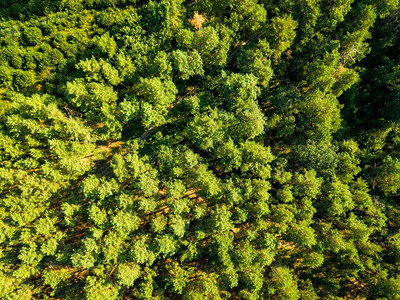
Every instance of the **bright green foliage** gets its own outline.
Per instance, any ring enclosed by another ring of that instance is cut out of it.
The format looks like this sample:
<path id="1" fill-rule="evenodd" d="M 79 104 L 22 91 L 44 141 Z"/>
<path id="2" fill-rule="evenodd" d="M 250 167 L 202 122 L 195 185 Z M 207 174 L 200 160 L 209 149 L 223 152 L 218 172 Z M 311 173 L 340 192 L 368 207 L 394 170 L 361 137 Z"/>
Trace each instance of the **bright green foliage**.
<path id="1" fill-rule="evenodd" d="M 97 278 L 96 277 L 88 276 L 86 280 L 86 283 L 84 289 L 85 295 L 87 299 L 95 300 L 106 299 L 115 300 L 113 299 L 118 299 L 118 290 L 111 283 L 107 283 L 102 280 L 97 280 Z"/>
<path id="2" fill-rule="evenodd" d="M 140 274 L 140 267 L 136 264 L 123 264 L 118 267 L 118 273 L 117 277 L 120 284 L 128 287 L 132 287 L 134 284 L 135 280 L 139 278 Z"/>
<path id="3" fill-rule="evenodd" d="M 379 187 L 387 194 L 391 193 L 394 194 L 400 189 L 400 161 L 394 157 L 394 160 L 391 156 L 387 156 L 383 161 L 381 169 L 377 175 L 377 182 Z"/>
<path id="4" fill-rule="evenodd" d="M 292 275 L 289 269 L 285 267 L 277 267 L 270 270 L 272 271 L 271 288 L 269 288 L 269 293 L 272 294 L 275 299 L 299 299 L 300 297 L 299 292 L 297 288 L 296 282 L 296 278 Z"/>
<path id="5" fill-rule="evenodd" d="M 17 87 L 22 88 L 26 88 L 30 86 L 34 83 L 35 79 L 35 75 L 32 71 L 28 71 L 16 70 L 14 74 L 14 83 Z"/>
<path id="6" fill-rule="evenodd" d="M 186 53 L 180 50 L 176 50 L 172 55 L 172 60 L 174 67 L 178 73 L 178 77 L 184 80 L 188 79 L 192 76 L 197 75 L 204 75 L 203 64 L 202 59 L 199 53 L 195 50 L 189 53 Z"/>
<path id="7" fill-rule="evenodd" d="M 290 0 L 278 1 L 256 0 L 143 0 L 104 0 L 20 1 L 0 0 L 0 299 L 11 299 L 334 299 L 398 299 L 400 295 L 399 267 L 400 263 L 400 56 L 399 0 Z"/>
<path id="8" fill-rule="evenodd" d="M 24 29 L 23 36 L 26 41 L 28 45 L 34 46 L 40 43 L 40 42 L 42 38 L 42 32 L 39 28 L 35 27 L 29 27 Z"/>
<path id="9" fill-rule="evenodd" d="M 101 36 L 97 39 L 96 43 L 101 52 L 111 58 L 115 55 L 117 49 L 117 45 L 115 41 L 112 37 L 111 38 L 108 32 L 107 33 Z"/>
<path id="10" fill-rule="evenodd" d="M 286 50 L 290 47 L 296 35 L 295 30 L 298 24 L 290 15 L 285 15 L 281 16 L 277 16 L 271 20 L 271 24 L 269 30 L 269 35 L 271 42 L 271 46 L 274 51 L 275 49 L 275 57 L 277 58 Z"/>

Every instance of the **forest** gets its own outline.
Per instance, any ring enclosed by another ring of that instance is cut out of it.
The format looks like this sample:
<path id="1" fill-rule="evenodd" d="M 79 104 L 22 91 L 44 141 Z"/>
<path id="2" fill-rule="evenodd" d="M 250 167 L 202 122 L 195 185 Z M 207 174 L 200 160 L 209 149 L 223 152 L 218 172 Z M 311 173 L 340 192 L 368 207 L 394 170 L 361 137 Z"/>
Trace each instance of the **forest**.
<path id="1" fill-rule="evenodd" d="M 37 299 L 78 299 L 101 300 L 132 299 L 178 299 L 189 300 L 248 299 L 294 300 L 333 299 L 400 300 L 400 0 L 3 0 L 0 4 L 0 299 L 14 300 Z"/>

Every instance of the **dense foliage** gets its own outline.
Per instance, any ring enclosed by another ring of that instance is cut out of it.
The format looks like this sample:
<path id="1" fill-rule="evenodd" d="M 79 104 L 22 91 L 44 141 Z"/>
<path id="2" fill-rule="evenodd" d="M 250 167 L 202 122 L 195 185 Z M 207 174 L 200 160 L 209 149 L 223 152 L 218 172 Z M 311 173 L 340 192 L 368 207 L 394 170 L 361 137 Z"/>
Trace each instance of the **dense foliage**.
<path id="1" fill-rule="evenodd" d="M 400 12 L 398 0 L 73 0 L 2 0 L 0 8 L 0 299 L 400 299 Z"/>

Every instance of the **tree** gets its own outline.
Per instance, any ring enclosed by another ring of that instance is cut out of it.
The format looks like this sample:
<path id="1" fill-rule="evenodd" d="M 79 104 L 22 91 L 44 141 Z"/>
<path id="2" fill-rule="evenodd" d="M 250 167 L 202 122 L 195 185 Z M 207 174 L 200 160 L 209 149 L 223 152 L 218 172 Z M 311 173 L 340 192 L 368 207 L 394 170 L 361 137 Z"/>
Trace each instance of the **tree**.
<path id="1" fill-rule="evenodd" d="M 203 75 L 204 73 L 203 66 L 203 62 L 201 57 L 197 51 L 195 50 L 189 53 L 186 53 L 180 50 L 176 50 L 172 55 L 172 61 L 175 68 L 178 72 L 178 77 L 184 80 L 188 79 L 192 76 L 197 75 Z"/>
<path id="2" fill-rule="evenodd" d="M 13 299 L 320 299 L 382 299 L 399 297 L 400 209 L 398 201 L 400 182 L 400 73 L 398 0 L 286 0 L 154 1 L 114 0 L 12 1 L 0 2 L 0 298 Z"/>
<path id="3" fill-rule="evenodd" d="M 376 179 L 379 186 L 383 191 L 386 195 L 390 193 L 395 194 L 400 188 L 400 161 L 397 159 L 387 155 L 383 161 L 382 166 L 378 175 Z"/>
<path id="4" fill-rule="evenodd" d="M 296 35 L 295 29 L 297 28 L 298 23 L 289 15 L 285 15 L 279 16 L 271 20 L 270 26 L 268 30 L 269 41 L 272 48 L 275 52 L 274 56 L 276 58 L 280 57 L 282 53 L 290 47 Z"/>
<path id="5" fill-rule="evenodd" d="M 25 27 L 23 34 L 24 34 L 24 38 L 27 44 L 31 46 L 34 46 L 40 43 L 42 39 L 42 34 L 41 30 L 37 27 L 27 27 L 26 29 Z"/>

